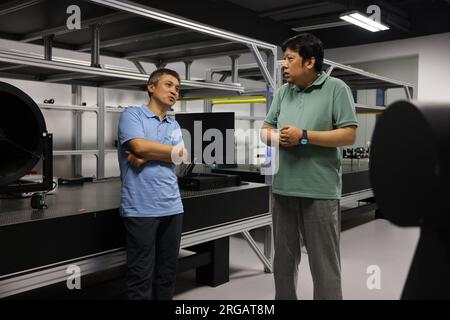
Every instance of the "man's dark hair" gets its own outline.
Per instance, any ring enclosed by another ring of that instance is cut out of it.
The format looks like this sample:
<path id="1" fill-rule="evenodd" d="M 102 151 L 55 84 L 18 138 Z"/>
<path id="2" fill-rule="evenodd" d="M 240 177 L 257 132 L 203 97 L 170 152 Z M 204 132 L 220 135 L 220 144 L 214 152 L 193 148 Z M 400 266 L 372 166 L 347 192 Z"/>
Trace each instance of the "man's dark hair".
<path id="1" fill-rule="evenodd" d="M 175 71 L 171 69 L 163 68 L 161 68 L 156 70 L 151 73 L 147 82 L 147 85 L 152 84 L 156 86 L 161 77 L 165 74 L 171 75 L 177 79 L 179 83 L 181 82 L 179 74 Z M 149 96 L 151 99 L 151 93 L 152 92 L 148 91 Z"/>
<path id="2" fill-rule="evenodd" d="M 282 50 L 284 51 L 287 49 L 298 52 L 301 57 L 303 57 L 303 63 L 308 59 L 314 57 L 315 59 L 315 63 L 314 67 L 317 72 L 322 72 L 324 54 L 323 45 L 322 41 L 318 38 L 311 34 L 307 33 L 303 33 L 286 40 L 282 45 Z"/>

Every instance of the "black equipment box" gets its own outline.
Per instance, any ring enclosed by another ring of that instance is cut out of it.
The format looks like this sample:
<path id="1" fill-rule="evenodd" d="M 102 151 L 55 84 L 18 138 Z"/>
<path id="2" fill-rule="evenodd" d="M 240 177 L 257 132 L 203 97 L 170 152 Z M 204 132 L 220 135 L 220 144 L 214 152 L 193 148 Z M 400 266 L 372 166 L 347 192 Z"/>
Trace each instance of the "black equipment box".
<path id="1" fill-rule="evenodd" d="M 215 189 L 228 187 L 239 186 L 241 183 L 241 179 L 238 175 L 216 174 L 210 173 L 206 174 L 202 173 L 200 174 L 192 174 L 184 177 L 178 178 L 178 182 L 180 189 L 185 190 L 192 190 L 199 191 L 211 189 Z"/>

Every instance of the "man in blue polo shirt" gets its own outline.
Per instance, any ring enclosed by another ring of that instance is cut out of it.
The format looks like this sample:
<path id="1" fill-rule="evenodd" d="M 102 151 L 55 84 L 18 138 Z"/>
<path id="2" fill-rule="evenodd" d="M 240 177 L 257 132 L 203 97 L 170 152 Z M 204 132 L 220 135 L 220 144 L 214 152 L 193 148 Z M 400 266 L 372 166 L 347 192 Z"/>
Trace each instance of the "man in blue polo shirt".
<path id="1" fill-rule="evenodd" d="M 118 156 L 121 174 L 122 185 L 120 213 L 123 218 L 126 230 L 127 272 L 126 276 L 127 294 L 128 299 L 172 299 L 181 237 L 183 207 L 178 187 L 174 161 L 186 156 L 180 128 L 177 122 L 166 115 L 167 110 L 174 105 L 179 95 L 180 77 L 175 71 L 168 69 L 158 69 L 150 75 L 147 87 L 150 98 L 149 104 L 136 107 L 129 107 L 124 110 L 119 121 L 118 136 L 119 141 Z"/>

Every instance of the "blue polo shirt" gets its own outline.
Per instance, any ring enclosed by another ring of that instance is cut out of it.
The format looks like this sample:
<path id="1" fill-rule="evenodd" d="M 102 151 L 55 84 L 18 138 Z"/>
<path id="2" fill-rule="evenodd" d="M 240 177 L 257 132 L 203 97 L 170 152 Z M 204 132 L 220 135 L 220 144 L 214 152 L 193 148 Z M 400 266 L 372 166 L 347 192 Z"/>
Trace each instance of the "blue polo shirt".
<path id="1" fill-rule="evenodd" d="M 175 145 L 183 143 L 182 136 L 179 124 L 173 119 L 166 117 L 162 120 L 149 109 L 146 104 L 139 107 L 128 107 L 121 114 L 118 130 L 118 157 L 122 184 L 120 214 L 126 217 L 156 217 L 172 215 L 182 213 L 183 209 L 174 164 L 157 161 L 149 161 L 139 167 L 135 167 L 128 162 L 126 151 L 131 151 L 126 142 L 132 139 L 140 138 L 166 144 Z"/>

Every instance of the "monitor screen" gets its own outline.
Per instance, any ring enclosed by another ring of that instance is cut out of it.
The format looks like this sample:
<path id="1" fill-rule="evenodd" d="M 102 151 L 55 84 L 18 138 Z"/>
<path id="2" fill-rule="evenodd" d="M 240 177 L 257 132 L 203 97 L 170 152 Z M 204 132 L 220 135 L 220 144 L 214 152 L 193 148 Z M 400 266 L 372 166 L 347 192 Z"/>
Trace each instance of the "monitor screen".
<path id="1" fill-rule="evenodd" d="M 185 146 L 188 151 L 189 157 L 188 161 L 199 164 L 202 163 L 212 165 L 235 164 L 235 142 L 234 133 L 235 125 L 234 112 L 216 112 L 212 113 L 179 113 L 174 116 L 181 127 Z"/>

